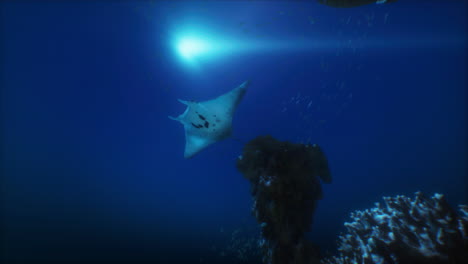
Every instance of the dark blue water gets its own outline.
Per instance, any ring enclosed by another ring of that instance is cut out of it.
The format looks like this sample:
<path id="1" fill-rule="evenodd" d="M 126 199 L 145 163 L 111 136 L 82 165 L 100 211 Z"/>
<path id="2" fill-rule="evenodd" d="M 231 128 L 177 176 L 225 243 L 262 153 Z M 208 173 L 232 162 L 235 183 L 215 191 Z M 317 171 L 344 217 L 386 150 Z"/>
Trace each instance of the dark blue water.
<path id="1" fill-rule="evenodd" d="M 1 2 L 1 146 L 2 206 L 1 259 L 5 263 L 259 263 L 257 258 L 239 259 L 235 249 L 258 237 L 257 223 L 250 213 L 251 201 L 248 181 L 236 170 L 235 161 L 242 151 L 243 144 L 257 136 L 269 134 L 280 140 L 320 144 L 329 160 L 334 182 L 324 186 L 324 197 L 319 203 L 309 238 L 325 252 L 335 250 L 335 241 L 351 211 L 371 207 L 384 196 L 411 195 L 416 191 L 444 193 L 453 206 L 467 202 L 467 79 L 467 8 L 465 1 L 399 1 L 393 4 L 371 5 L 349 9 L 336 9 L 309 1 L 286 2 L 266 1 L 193 2 L 189 1 L 145 2 L 128 1 L 94 2 Z M 236 112 L 233 123 L 234 137 L 213 145 L 189 160 L 183 159 L 184 133 L 181 125 L 166 117 L 182 113 L 185 108 L 176 99 L 208 100 L 228 91 L 249 78 L 252 84 Z M 185 35 L 198 38 L 219 48 L 217 52 L 209 49 L 188 61 L 177 52 L 178 41 Z"/>

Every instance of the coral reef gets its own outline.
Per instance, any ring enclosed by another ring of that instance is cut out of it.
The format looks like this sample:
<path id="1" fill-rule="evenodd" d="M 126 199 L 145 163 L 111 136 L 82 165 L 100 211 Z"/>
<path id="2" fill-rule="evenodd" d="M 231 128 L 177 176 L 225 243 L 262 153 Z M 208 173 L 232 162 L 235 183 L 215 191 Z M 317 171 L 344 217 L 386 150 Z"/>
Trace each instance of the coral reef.
<path id="1" fill-rule="evenodd" d="M 383 206 L 376 202 L 376 207 L 369 210 L 355 212 L 351 214 L 353 222 L 345 223 L 347 233 L 339 237 L 339 255 L 321 261 L 323 264 L 386 263 L 390 264 L 395 263 L 468 263 L 468 206 L 464 205 L 459 206 L 461 214 L 457 214 L 450 206 L 442 194 L 435 194 L 429 199 L 420 192 L 416 192 L 414 200 L 406 196 L 384 197 L 385 205 Z"/>
<path id="2" fill-rule="evenodd" d="M 262 238 L 259 242 L 263 257 L 263 262 L 268 264 L 309 263 L 318 263 L 318 251 L 316 247 L 304 238 L 305 232 L 309 231 L 317 200 L 322 199 L 322 190 L 318 176 L 326 183 L 331 183 L 331 178 L 326 157 L 317 145 L 305 145 L 278 141 L 270 136 L 261 136 L 254 139 L 245 145 L 242 156 L 237 160 L 237 168 L 251 184 L 251 191 L 253 198 L 252 212 L 260 224 Z"/>

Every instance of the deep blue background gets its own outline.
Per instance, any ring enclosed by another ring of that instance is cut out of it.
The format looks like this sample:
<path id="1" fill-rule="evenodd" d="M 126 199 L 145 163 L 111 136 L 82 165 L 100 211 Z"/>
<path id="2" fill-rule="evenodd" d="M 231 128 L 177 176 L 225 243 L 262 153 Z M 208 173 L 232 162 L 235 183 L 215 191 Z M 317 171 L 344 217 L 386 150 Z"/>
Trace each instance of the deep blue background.
<path id="1" fill-rule="evenodd" d="M 5 2 L 1 1 L 1 100 L 2 210 L 1 255 L 3 263 L 151 262 L 155 263 L 236 261 L 235 256 L 220 257 L 212 248 L 230 239 L 229 232 L 238 228 L 255 228 L 256 224 L 250 213 L 249 183 L 235 169 L 235 160 L 242 150 L 242 144 L 232 138 L 215 144 L 188 161 L 183 159 L 184 137 L 182 126 L 166 117 L 180 114 L 185 109 L 176 99 L 206 100 L 228 91 L 247 79 L 253 81 L 234 118 L 234 136 L 245 142 L 259 135 L 270 134 L 279 139 L 320 144 L 328 157 L 335 182 L 324 187 L 324 198 L 318 205 L 310 238 L 324 250 L 333 250 L 335 241 L 351 211 L 370 207 L 384 196 L 400 194 L 410 195 L 419 190 L 431 195 L 435 192 L 444 193 L 452 205 L 467 203 L 466 78 L 467 67 L 466 38 L 466 3 L 462 1 L 400 1 L 394 4 L 372 5 L 350 9 L 334 9 L 311 1 L 285 2 L 193 2 L 189 1 L 147 2 L 120 1 L 110 2 Z M 174 51 L 173 35 L 195 26 L 216 32 L 219 37 L 227 36 L 245 40 L 291 41 L 290 49 L 263 52 L 259 50 L 217 57 L 201 62 L 196 69 L 187 66 Z M 344 43 L 351 39 L 356 50 L 346 46 L 303 50 L 294 50 L 294 40 L 298 38 Z"/>

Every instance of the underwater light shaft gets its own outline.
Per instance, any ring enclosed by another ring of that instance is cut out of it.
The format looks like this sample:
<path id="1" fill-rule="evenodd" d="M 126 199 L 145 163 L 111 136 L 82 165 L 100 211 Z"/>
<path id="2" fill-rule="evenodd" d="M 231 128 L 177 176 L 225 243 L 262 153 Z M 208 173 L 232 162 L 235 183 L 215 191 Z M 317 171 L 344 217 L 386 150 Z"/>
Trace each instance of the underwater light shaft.
<path id="1" fill-rule="evenodd" d="M 243 53 L 251 53 L 264 54 L 270 52 L 314 52 L 332 50 L 339 48 L 343 48 L 343 43 L 339 41 L 331 39 L 316 38 L 306 39 L 293 39 L 287 40 L 269 39 L 257 40 L 241 39 L 237 38 L 235 39 L 223 37 L 215 38 L 187 36 L 179 38 L 174 42 L 175 51 L 182 60 L 188 62 L 193 62 L 199 60 L 221 57 L 231 55 L 237 55 Z M 375 43 L 374 46 L 380 45 Z"/>
<path id="2" fill-rule="evenodd" d="M 321 36 L 294 38 L 286 40 L 281 38 L 273 39 L 255 39 L 237 38 L 222 36 L 215 36 L 203 34 L 194 34 L 192 33 L 175 39 L 173 46 L 182 61 L 193 65 L 202 60 L 209 59 L 220 58 L 230 55 L 238 55 L 245 52 L 260 54 L 275 52 L 305 52 L 309 53 L 343 51 L 347 50 L 384 48 L 382 49 L 395 49 L 395 47 L 417 48 L 430 47 L 448 47 L 465 43 L 459 38 L 450 37 L 436 38 L 428 36 L 400 38 L 402 37 L 374 38 L 369 38 L 365 40 L 352 38 L 339 38 L 339 39 Z"/>
<path id="3" fill-rule="evenodd" d="M 188 36 L 181 37 L 176 39 L 173 45 L 178 56 L 185 62 L 191 63 L 200 60 L 207 59 L 211 59 L 223 55 L 236 54 L 241 51 L 246 50 L 252 49 L 251 43 L 244 41 L 233 40 L 224 38 L 214 38 L 201 35 L 199 36 L 188 35 Z"/>
<path id="4" fill-rule="evenodd" d="M 179 43 L 177 47 L 179 53 L 183 58 L 190 59 L 196 56 L 204 53 L 209 51 L 210 47 L 208 43 L 199 39 L 189 38 L 183 38 Z"/>
<path id="5" fill-rule="evenodd" d="M 190 35 L 178 38 L 173 42 L 173 46 L 177 55 L 181 58 L 183 62 L 191 64 L 207 59 L 220 58 L 231 55 L 238 55 L 242 53 L 251 52 L 259 53 L 275 51 L 294 51 L 314 48 L 320 45 L 318 41 L 309 42 L 299 41 L 259 40 L 253 40 L 234 38 L 219 37 L 215 38 L 201 35 L 199 36 Z M 325 45 L 323 42 L 321 45 Z"/>

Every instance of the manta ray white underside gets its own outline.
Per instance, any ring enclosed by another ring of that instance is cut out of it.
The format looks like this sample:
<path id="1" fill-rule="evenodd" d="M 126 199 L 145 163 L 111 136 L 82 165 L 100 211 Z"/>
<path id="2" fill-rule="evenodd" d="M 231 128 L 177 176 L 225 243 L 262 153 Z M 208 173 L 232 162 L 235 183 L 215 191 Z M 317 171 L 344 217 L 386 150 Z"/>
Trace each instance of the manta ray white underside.
<path id="1" fill-rule="evenodd" d="M 185 132 L 185 137 L 186 141 L 184 155 L 185 158 L 190 158 L 215 142 L 222 140 L 230 136 L 232 131 L 232 123 L 233 115 L 239 103 L 243 97 L 250 82 L 246 81 L 236 88 L 214 99 L 201 102 L 178 100 L 187 106 L 186 111 L 177 117 L 173 117 L 169 116 L 170 119 L 178 121 L 183 124 Z"/>

